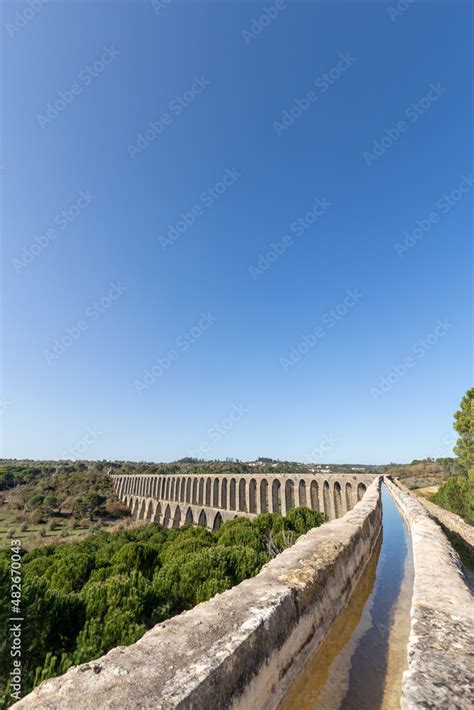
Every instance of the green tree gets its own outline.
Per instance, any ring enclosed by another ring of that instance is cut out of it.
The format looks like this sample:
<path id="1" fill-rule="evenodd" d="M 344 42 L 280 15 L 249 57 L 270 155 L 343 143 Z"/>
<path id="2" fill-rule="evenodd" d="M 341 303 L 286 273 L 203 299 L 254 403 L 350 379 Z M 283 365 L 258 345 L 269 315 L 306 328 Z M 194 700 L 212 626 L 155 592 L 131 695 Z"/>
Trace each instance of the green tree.
<path id="1" fill-rule="evenodd" d="M 443 484 L 437 493 L 431 496 L 430 500 L 443 508 L 459 515 L 467 522 L 474 526 L 474 477 L 471 473 L 468 477 L 464 476 L 457 476 L 451 478 Z"/>
<path id="2" fill-rule="evenodd" d="M 455 412 L 454 417 L 455 422 L 454 427 L 460 436 L 454 448 L 454 452 L 459 458 L 464 467 L 469 471 L 474 471 L 474 388 L 470 388 L 466 393 L 461 401 L 459 410 Z"/>
<path id="3" fill-rule="evenodd" d="M 60 504 L 57 496 L 49 494 L 44 499 L 42 503 L 42 507 L 47 514 L 52 514 L 56 510 L 60 511 Z"/>
<path id="4" fill-rule="evenodd" d="M 303 506 L 299 506 L 291 510 L 287 514 L 286 519 L 293 530 L 299 535 L 307 532 L 314 527 L 318 527 L 326 521 L 326 516 L 322 513 L 315 511 Z"/>
<path id="5" fill-rule="evenodd" d="M 104 509 L 103 507 L 106 500 L 104 496 L 96 494 L 85 494 L 76 499 L 73 508 L 73 513 L 78 517 L 83 517 L 88 516 L 92 522 L 93 516 L 103 513 Z"/>
<path id="6" fill-rule="evenodd" d="M 29 498 L 26 504 L 27 511 L 31 511 L 39 507 L 43 504 L 44 499 L 43 495 L 38 494 Z"/>

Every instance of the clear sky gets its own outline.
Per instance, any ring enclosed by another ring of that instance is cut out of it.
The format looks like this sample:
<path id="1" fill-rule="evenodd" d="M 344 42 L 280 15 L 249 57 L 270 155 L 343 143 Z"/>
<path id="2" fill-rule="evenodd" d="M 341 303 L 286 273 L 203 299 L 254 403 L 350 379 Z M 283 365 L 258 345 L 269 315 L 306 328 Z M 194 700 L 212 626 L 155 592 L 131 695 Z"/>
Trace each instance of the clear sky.
<path id="1" fill-rule="evenodd" d="M 209 458 L 270 456 L 283 459 L 378 463 L 450 454 L 453 439 L 452 414 L 472 381 L 471 308 L 472 109 L 471 4 L 454 2 L 410 3 L 352 2 L 126 2 L 33 2 L 2 4 L 2 140 L 3 326 L 1 405 L 3 456 L 22 458 L 95 458 L 166 461 L 190 455 Z"/>

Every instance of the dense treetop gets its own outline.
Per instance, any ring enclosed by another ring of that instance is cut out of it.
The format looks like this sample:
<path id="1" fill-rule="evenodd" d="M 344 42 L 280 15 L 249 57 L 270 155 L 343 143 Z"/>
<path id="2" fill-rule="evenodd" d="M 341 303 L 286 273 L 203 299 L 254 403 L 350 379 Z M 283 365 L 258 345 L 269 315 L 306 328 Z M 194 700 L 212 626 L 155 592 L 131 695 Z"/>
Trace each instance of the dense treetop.
<path id="1" fill-rule="evenodd" d="M 99 657 L 115 646 L 133 643 L 155 624 L 192 607 L 258 573 L 262 566 L 301 535 L 326 520 L 323 514 L 305 508 L 295 508 L 285 517 L 267 512 L 251 521 L 243 517 L 224 523 L 218 532 L 194 527 L 170 529 L 154 524 L 138 529 L 94 534 L 79 542 L 41 547 L 25 552 L 22 559 L 23 579 L 22 614 L 25 620 L 22 634 L 24 693 L 44 679 L 66 671 L 70 666 Z M 10 585 L 10 549 L 0 552 L 0 626 L 5 631 L 0 641 L 0 676 L 5 694 L 10 665 L 8 629 Z"/>

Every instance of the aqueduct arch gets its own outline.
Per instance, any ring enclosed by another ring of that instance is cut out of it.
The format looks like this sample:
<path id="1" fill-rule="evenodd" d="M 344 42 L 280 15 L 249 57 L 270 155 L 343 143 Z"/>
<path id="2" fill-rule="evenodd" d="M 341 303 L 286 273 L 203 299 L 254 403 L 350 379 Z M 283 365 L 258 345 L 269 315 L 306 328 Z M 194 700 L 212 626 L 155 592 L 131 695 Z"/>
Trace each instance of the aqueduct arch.
<path id="1" fill-rule="evenodd" d="M 314 510 L 324 512 L 330 520 L 343 516 L 361 499 L 374 476 L 370 474 L 262 474 L 255 473 L 242 475 L 218 474 L 213 476 L 196 474 L 171 474 L 111 475 L 117 495 L 130 509 L 133 517 L 140 520 L 156 521 L 166 527 L 179 527 L 183 525 L 197 525 L 217 530 L 225 521 L 241 516 L 252 517 L 265 512 L 285 514 L 296 506 L 306 506 Z"/>

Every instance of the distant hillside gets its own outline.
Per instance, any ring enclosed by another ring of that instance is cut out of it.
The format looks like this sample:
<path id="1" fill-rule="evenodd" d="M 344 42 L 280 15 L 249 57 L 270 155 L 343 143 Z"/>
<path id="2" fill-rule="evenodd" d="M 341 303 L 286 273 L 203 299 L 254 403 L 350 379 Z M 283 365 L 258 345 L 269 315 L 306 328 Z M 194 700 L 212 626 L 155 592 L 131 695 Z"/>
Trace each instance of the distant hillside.
<path id="1" fill-rule="evenodd" d="M 458 461 L 453 458 L 445 457 L 436 459 L 428 458 L 421 460 L 414 460 L 409 464 L 396 464 L 392 463 L 388 465 L 377 467 L 377 472 L 381 474 L 390 475 L 400 478 L 407 487 L 412 488 L 422 488 L 435 485 L 439 485 L 452 476 L 459 475 L 464 472 Z"/>
<path id="2" fill-rule="evenodd" d="M 189 458 L 170 463 L 107 461 L 56 461 L 0 460 L 0 540 L 4 542 L 11 536 L 20 537 L 29 548 L 55 541 L 69 541 L 105 526 L 111 526 L 130 517 L 130 513 L 115 495 L 107 472 L 174 474 L 178 473 L 224 473 L 236 474 L 295 473 L 322 472 L 329 475 L 333 473 L 372 472 L 400 477 L 408 487 L 415 488 L 438 485 L 459 472 L 459 466 L 455 460 L 450 458 L 416 460 L 408 464 L 394 464 L 378 467 L 361 464 L 323 464 L 280 461 L 265 456 L 251 462 L 244 462 L 232 459 L 207 461 Z"/>
<path id="3" fill-rule="evenodd" d="M 106 525 L 111 525 L 129 515 L 129 511 L 115 496 L 110 479 L 105 474 L 103 463 L 65 462 L 11 462 L 1 461 L 0 466 L 0 539 L 3 543 L 10 537 L 21 538 L 28 547 L 49 543 L 55 540 L 73 539 Z"/>

